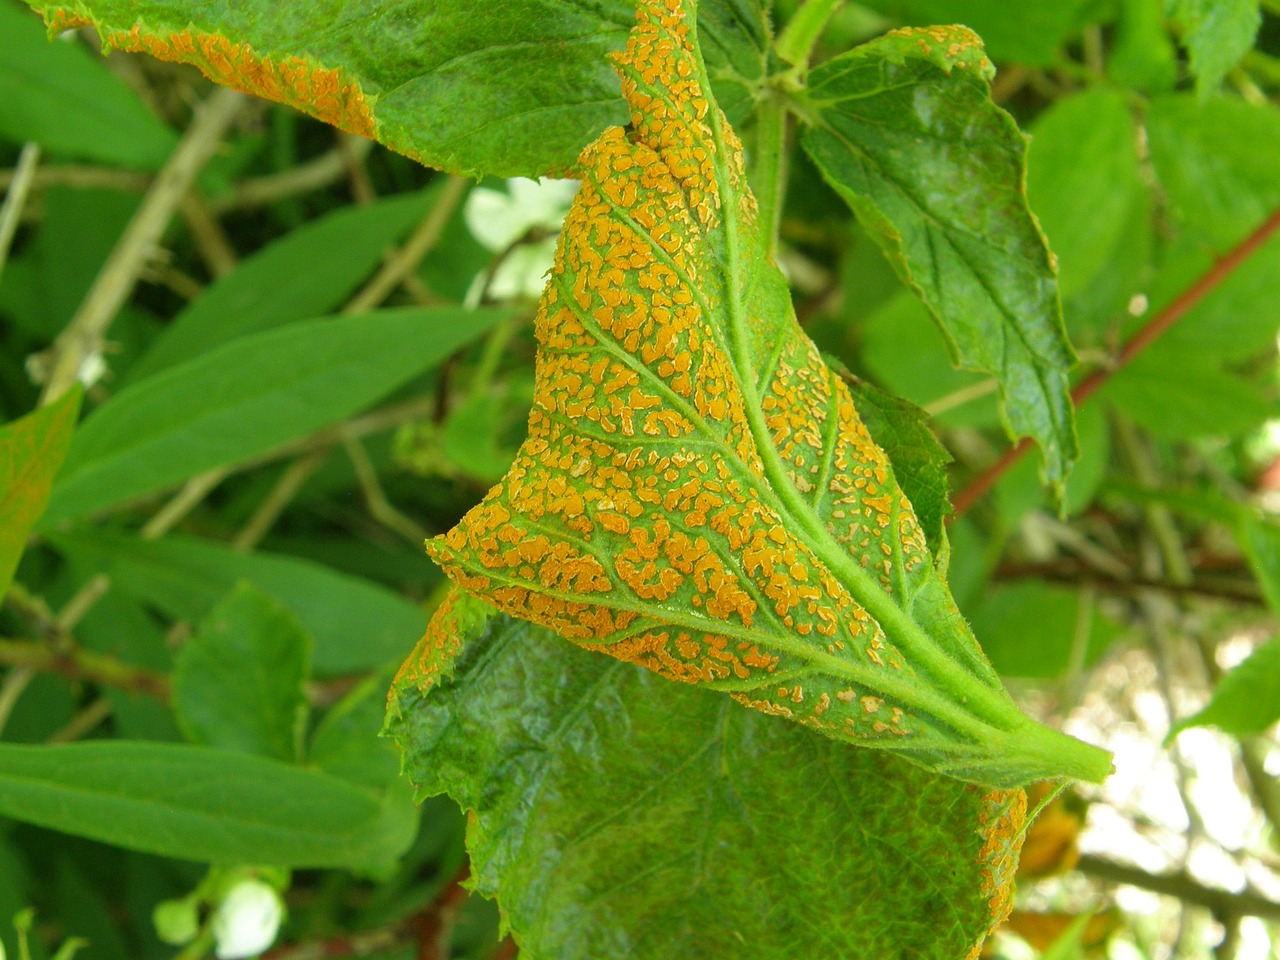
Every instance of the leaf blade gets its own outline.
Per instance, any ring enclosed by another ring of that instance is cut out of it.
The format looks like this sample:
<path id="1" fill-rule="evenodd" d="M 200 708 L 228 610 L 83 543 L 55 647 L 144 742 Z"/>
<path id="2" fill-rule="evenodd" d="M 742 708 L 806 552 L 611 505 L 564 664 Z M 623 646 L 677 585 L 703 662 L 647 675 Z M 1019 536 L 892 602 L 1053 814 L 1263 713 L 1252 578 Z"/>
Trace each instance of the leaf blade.
<path id="1" fill-rule="evenodd" d="M 478 889 L 497 900 L 525 950 L 535 958 L 652 958 L 731 955 L 746 941 L 760 960 L 826 954 L 950 960 L 974 950 L 1008 908 L 1025 799 L 1021 791 L 987 793 L 881 754 L 855 750 L 686 688 L 662 682 L 626 663 L 602 664 L 541 628 L 510 619 L 455 590 L 393 686 L 386 726 L 403 751 L 406 771 L 425 793 L 449 792 L 469 813 L 468 845 Z M 825 902 L 822 925 L 805 922 L 816 899 Z M 829 896 L 831 889 L 855 889 L 859 897 Z"/>
<path id="2" fill-rule="evenodd" d="M 506 313 L 499 310 L 466 311 L 459 308 L 395 308 L 364 315 L 295 323 L 237 340 L 123 390 L 86 419 L 73 444 L 43 524 L 79 518 L 127 499 L 168 487 L 195 474 L 244 459 L 356 413 L 477 336 Z"/>
<path id="3" fill-rule="evenodd" d="M 1075 361 L 1062 321 L 1055 269 L 1045 240 L 1025 201 L 1025 139 L 1010 116 L 990 102 L 987 78 L 991 68 L 977 37 L 965 28 L 946 27 L 917 31 L 899 31 L 828 61 L 812 71 L 808 97 L 813 122 L 801 138 L 806 152 L 884 250 L 900 277 L 918 294 L 946 334 L 955 359 L 962 367 L 992 373 L 1000 380 L 1003 419 L 1011 437 L 1033 436 L 1042 449 L 1045 479 L 1058 486 L 1077 457 L 1067 371 Z"/>

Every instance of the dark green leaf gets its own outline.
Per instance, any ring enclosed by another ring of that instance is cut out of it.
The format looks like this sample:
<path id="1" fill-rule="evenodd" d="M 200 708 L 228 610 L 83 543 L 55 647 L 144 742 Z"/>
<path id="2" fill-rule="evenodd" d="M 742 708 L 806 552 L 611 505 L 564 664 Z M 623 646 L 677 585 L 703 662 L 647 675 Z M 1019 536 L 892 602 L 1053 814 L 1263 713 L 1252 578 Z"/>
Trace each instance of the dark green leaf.
<path id="1" fill-rule="evenodd" d="M 0 2 L 0 137 L 18 143 L 32 140 L 52 153 L 140 169 L 157 169 L 168 158 L 178 139 L 105 64 L 77 42 L 50 43 L 36 18 L 14 4 Z"/>
<path id="2" fill-rule="evenodd" d="M 387 867 L 412 841 L 417 819 L 395 791 L 382 801 L 341 779 L 251 755 L 201 747 L 119 741 L 99 741 L 57 746 L 0 745 L 0 815 L 131 849 L 177 858 L 229 865 L 246 863 L 287 867 L 344 867 L 365 872 Z"/>
<path id="3" fill-rule="evenodd" d="M 192 4 L 183 0 L 152 0 L 142 10 L 131 0 L 27 0 L 51 22 L 90 22 L 110 45 L 195 64 L 217 81 L 293 105 L 353 133 L 369 136 L 428 165 L 470 174 L 533 175 L 572 168 L 581 149 L 608 125 L 624 125 L 628 116 L 606 54 L 621 47 L 634 18 L 634 5 L 624 0 L 572 5 L 551 0 L 522 0 L 479 6 L 467 0 L 329 0 L 321 3 L 291 4 L 265 0 L 220 5 Z M 762 76 L 768 31 L 760 4 L 751 0 L 707 0 L 700 15 L 704 51 L 727 103 L 740 118 L 751 103 L 750 85 Z"/>
<path id="4" fill-rule="evenodd" d="M 83 391 L 77 385 L 55 403 L 42 407 L 14 422 L 0 426 L 0 599 L 6 594 L 32 528 L 45 510 L 55 478 L 71 444 Z"/>
<path id="5" fill-rule="evenodd" d="M 498 901 L 529 960 L 638 960 L 749 955 L 754 959 L 851 956 L 893 960 L 956 960 L 975 947 L 1007 906 L 1024 800 L 1021 791 L 993 793 L 933 774 L 877 751 L 854 749 L 635 668 L 576 649 L 548 631 L 501 615 L 456 593 L 394 687 L 388 725 L 405 754 L 405 769 L 426 794 L 450 793 L 469 813 L 468 842 L 477 889 Z"/>
<path id="6" fill-rule="evenodd" d="M 422 633 L 426 618 L 419 608 L 377 584 L 345 575 L 311 561 L 259 552 L 242 553 L 223 545 L 175 535 L 156 541 L 87 531 L 50 536 L 55 547 L 89 567 L 109 575 L 114 585 L 154 605 L 173 618 L 194 622 L 206 616 L 216 602 L 240 580 L 248 580 L 289 608 L 315 640 L 314 671 L 325 677 L 369 670 L 398 659 Z"/>
<path id="7" fill-rule="evenodd" d="M 240 263 L 236 269 L 211 285 L 167 326 L 145 355 L 127 371 L 126 383 L 133 383 L 162 369 L 191 360 L 234 339 L 287 324 L 324 315 L 345 299 L 382 259 L 388 248 L 429 210 L 439 190 L 431 189 L 420 193 L 384 199 L 368 205 L 344 208 L 309 222 Z"/>
<path id="8" fill-rule="evenodd" d="M 1208 96 L 1217 90 L 1226 75 L 1252 46 L 1261 21 L 1259 0 L 1170 0 L 1171 15 L 1183 25 L 1182 43 L 1190 53 L 1191 67 L 1196 76 L 1197 89 L 1201 96 Z"/>
<path id="9" fill-rule="evenodd" d="M 503 311 L 453 308 L 404 308 L 342 318 L 299 322 L 236 340 L 123 390 L 87 418 L 75 437 L 45 518 L 45 527 L 172 485 L 202 471 L 240 461 L 356 413 L 470 341 L 504 315 Z"/>
<path id="10" fill-rule="evenodd" d="M 184 643 L 176 659 L 173 680 L 173 707 L 185 735 L 195 743 L 256 754 L 294 763 L 300 758 L 303 733 L 308 713 L 304 685 L 309 675 L 312 640 L 295 616 L 271 597 L 248 582 L 241 582 L 219 603 Z"/>
<path id="11" fill-rule="evenodd" d="M 1032 435 L 1042 448 L 1046 479 L 1060 486 L 1077 454 L 1066 374 L 1074 359 L 1063 328 L 1055 274 L 1046 242 L 1028 208 L 1023 188 L 1025 139 L 1010 116 L 990 102 L 987 80 L 992 69 L 976 36 L 960 27 L 892 34 L 822 64 L 812 72 L 806 101 L 813 123 L 803 136 L 804 148 L 942 325 L 956 361 L 967 368 L 993 373 L 1000 381 L 1004 418 L 1012 436 Z"/>
<path id="12" fill-rule="evenodd" d="M 1257 648 L 1245 661 L 1221 677 L 1208 705 L 1196 714 L 1177 723 L 1171 732 L 1171 736 L 1189 727 L 1215 726 L 1234 736 L 1247 736 L 1261 734 L 1280 718 L 1280 639 L 1273 639 Z"/>

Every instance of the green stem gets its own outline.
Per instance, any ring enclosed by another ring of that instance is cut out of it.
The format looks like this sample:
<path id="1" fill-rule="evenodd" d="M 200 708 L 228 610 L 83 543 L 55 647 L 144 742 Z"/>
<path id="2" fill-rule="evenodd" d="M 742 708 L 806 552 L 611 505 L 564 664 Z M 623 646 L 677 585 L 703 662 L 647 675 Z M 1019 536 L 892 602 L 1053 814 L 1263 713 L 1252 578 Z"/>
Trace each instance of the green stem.
<path id="1" fill-rule="evenodd" d="M 830 18 L 844 0 L 807 0 L 796 12 L 787 24 L 775 45 L 775 51 L 781 60 L 794 66 L 806 65 L 818 39 Z"/>
<path id="2" fill-rule="evenodd" d="M 757 110 L 756 153 L 751 179 L 759 213 L 758 224 L 763 245 L 770 257 L 775 257 L 785 195 L 788 164 L 787 141 L 788 108 L 782 98 L 775 95 L 765 101 Z"/>

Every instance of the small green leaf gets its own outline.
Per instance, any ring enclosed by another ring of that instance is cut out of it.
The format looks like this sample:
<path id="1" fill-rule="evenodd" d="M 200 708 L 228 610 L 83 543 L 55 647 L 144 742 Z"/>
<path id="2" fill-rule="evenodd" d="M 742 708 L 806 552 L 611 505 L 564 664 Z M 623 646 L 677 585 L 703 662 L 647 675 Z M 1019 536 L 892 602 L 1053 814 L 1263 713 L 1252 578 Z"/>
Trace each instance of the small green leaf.
<path id="1" fill-rule="evenodd" d="M 400 308 L 358 316 L 298 322 L 233 341 L 126 388 L 89 416 L 77 433 L 45 517 L 44 526 L 79 517 L 135 497 L 169 487 L 197 473 L 240 461 L 358 412 L 472 340 L 505 315 L 505 311 L 452 308 Z"/>
<path id="2" fill-rule="evenodd" d="M 1107 76 L 1123 86 L 1149 93 L 1159 93 L 1172 89 L 1177 79 L 1177 55 L 1166 28 L 1164 10 L 1166 0 L 1120 0 L 1118 22 L 1115 32 L 1115 40 L 1106 62 Z"/>
<path id="3" fill-rule="evenodd" d="M 95 26 L 106 45 L 194 64 L 218 82 L 294 106 L 348 131 L 372 138 L 429 165 L 462 173 L 531 176 L 572 169 L 580 149 L 608 125 L 625 123 L 626 111 L 606 55 L 622 46 L 635 9 L 627 0 L 583 4 L 538 0 L 517 0 L 478 6 L 470 0 L 344 0 L 323 4 L 284 4 L 269 0 L 210 5 L 178 0 L 150 0 L 143 9 L 133 0 L 28 0 L 51 24 L 86 23 Z M 702 12 L 708 60 L 717 68 L 718 86 L 741 118 L 752 104 L 752 84 L 763 76 L 768 30 L 760 0 L 706 0 Z"/>
<path id="4" fill-rule="evenodd" d="M 207 615 L 214 605 L 241 580 L 249 581 L 291 610 L 315 641 L 314 671 L 322 677 L 372 670 L 402 658 L 407 647 L 421 635 L 427 619 L 419 608 L 378 584 L 340 573 L 309 560 L 262 552 L 242 553 L 224 545 L 174 534 L 160 540 L 146 540 L 96 530 L 50 534 L 53 546 L 89 569 L 104 572 L 118 588 L 160 609 L 166 616 L 194 623 Z"/>
<path id="5" fill-rule="evenodd" d="M 1259 0 L 1170 0 L 1170 14 L 1182 24 L 1182 43 L 1190 55 L 1191 68 L 1196 77 L 1197 91 L 1203 99 L 1215 92 L 1226 75 L 1252 46 L 1261 22 Z"/>
<path id="6" fill-rule="evenodd" d="M 382 789 L 399 775 L 398 755 L 393 743 L 379 736 L 385 716 L 388 674 L 369 676 L 328 711 L 317 725 L 308 750 L 308 766 L 372 789 Z"/>
<path id="7" fill-rule="evenodd" d="M 150 112 L 133 91 L 79 42 L 50 43 L 36 18 L 12 3 L 0 3 L 0 137 L 13 142 L 34 141 L 53 154 L 154 171 L 164 163 L 177 143 L 177 136 Z"/>
<path id="8" fill-rule="evenodd" d="M 498 901 L 528 960 L 662 960 L 748 956 L 755 960 L 848 957 L 954 960 L 970 954 L 1008 910 L 1025 806 L 1023 791 L 989 791 L 935 775 L 886 753 L 852 748 L 680 684 L 666 683 L 629 664 L 603 662 L 545 630 L 503 615 L 456 591 L 393 686 L 387 726 L 404 753 L 405 771 L 426 795 L 448 792 L 468 813 L 467 841 L 477 889 Z"/>
<path id="9" fill-rule="evenodd" d="M 25 548 L 28 535 L 45 510 L 55 478 L 71 444 L 83 391 L 77 385 L 57 401 L 0 428 L 0 599 L 6 594 Z"/>
<path id="10" fill-rule="evenodd" d="M 367 872 L 388 867 L 411 843 L 418 824 L 410 806 L 406 817 L 403 796 L 392 791 L 383 801 L 339 778 L 252 755 L 200 747 L 115 740 L 52 746 L 0 745 L 0 814 L 21 821 L 143 852 L 222 865 L 254 864 L 285 867 L 342 867 Z"/>
<path id="11" fill-rule="evenodd" d="M 1244 661 L 1221 677 L 1208 705 L 1196 714 L 1178 722 L 1170 733 L 1171 737 L 1189 727 L 1214 726 L 1234 736 L 1260 735 L 1280 718 L 1280 638 L 1271 640 L 1259 647 Z"/>
<path id="12" fill-rule="evenodd" d="M 1074 359 L 1062 322 L 1055 271 L 1045 239 L 1027 205 L 1024 188 L 1025 139 L 1010 116 L 991 102 L 987 83 L 992 70 L 977 36 L 962 27 L 895 32 L 822 64 L 813 71 L 805 98 L 811 124 L 802 137 L 804 149 L 940 323 L 956 361 L 966 368 L 995 374 L 1000 384 L 1004 420 L 1012 437 L 1032 436 L 1041 447 L 1046 479 L 1059 487 L 1077 454 L 1067 373 Z"/>
<path id="13" fill-rule="evenodd" d="M 183 645 L 176 659 L 173 680 L 173 707 L 185 735 L 195 743 L 256 754 L 288 762 L 300 760 L 303 733 L 309 709 L 303 686 L 308 678 L 313 641 L 294 615 L 270 596 L 248 582 L 241 582 L 216 606 Z"/>
<path id="14" fill-rule="evenodd" d="M 144 356 L 128 369 L 122 385 L 132 384 L 162 369 L 191 360 L 234 339 L 291 323 L 322 316 L 336 307 L 355 290 L 358 284 L 380 263 L 387 250 L 428 211 L 440 190 L 430 188 L 421 192 L 337 210 L 299 227 L 240 263 L 237 268 L 214 283 L 167 325 Z"/>

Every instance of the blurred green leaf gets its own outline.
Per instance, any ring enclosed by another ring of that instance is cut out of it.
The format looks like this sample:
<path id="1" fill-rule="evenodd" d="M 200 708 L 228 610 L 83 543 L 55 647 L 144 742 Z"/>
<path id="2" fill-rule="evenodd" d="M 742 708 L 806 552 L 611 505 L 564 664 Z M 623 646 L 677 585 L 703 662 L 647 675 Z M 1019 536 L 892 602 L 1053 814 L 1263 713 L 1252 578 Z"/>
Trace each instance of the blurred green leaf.
<path id="1" fill-rule="evenodd" d="M 1226 75 L 1253 45 L 1261 20 L 1259 0 L 1169 0 L 1170 13 L 1183 27 L 1182 44 L 1189 52 L 1192 72 L 1196 75 L 1197 92 L 1204 98 L 1217 90 Z"/>
<path id="2" fill-rule="evenodd" d="M 116 587 L 156 606 L 172 618 L 194 622 L 204 617 L 237 582 L 246 579 L 289 608 L 315 640 L 313 671 L 324 677 L 376 669 L 401 657 L 422 633 L 427 619 L 419 608 L 380 585 L 336 572 L 320 564 L 293 557 L 258 552 L 242 553 L 224 545 L 176 535 L 160 540 L 147 540 L 95 531 L 50 534 L 54 547 L 85 565 L 108 575 Z"/>
<path id="3" fill-rule="evenodd" d="M 243 580 L 212 610 L 183 645 L 177 657 L 173 677 L 173 707 L 184 732 L 192 742 L 251 753 L 289 762 L 300 760 L 303 734 L 309 709 L 303 686 L 308 678 L 313 641 L 293 613 L 259 588 Z"/>
<path id="4" fill-rule="evenodd" d="M 1208 705 L 1197 713 L 1178 722 L 1171 731 L 1170 736 L 1190 727 L 1214 726 L 1234 736 L 1248 736 L 1261 734 L 1280 718 L 1280 639 L 1272 639 L 1258 648 L 1244 661 L 1221 677 Z"/>
<path id="5" fill-rule="evenodd" d="M 175 484 L 195 474 L 240 461 L 357 413 L 476 337 L 506 314 L 499 310 L 468 311 L 461 308 L 404 308 L 333 319 L 297 322 L 230 342 L 123 390 L 87 418 L 76 435 L 44 520 L 44 528 Z"/>
<path id="6" fill-rule="evenodd" d="M 1052 678 L 1062 676 L 1070 668 L 1074 654 L 1079 654 L 1082 668 L 1095 662 L 1120 633 L 1117 627 L 1091 607 L 1082 609 L 1083 597 L 1077 590 L 1050 586 L 1037 580 L 998 585 L 973 609 L 965 611 L 982 641 L 983 649 L 998 673 L 1006 677 Z"/>
<path id="7" fill-rule="evenodd" d="M 812 123 L 801 139 L 808 154 L 882 247 L 904 280 L 919 294 L 945 330 L 953 355 L 963 367 L 993 373 L 1000 381 L 1004 420 L 1012 436 L 1032 435 L 1041 447 L 1047 479 L 1057 486 L 1064 480 L 1077 453 L 1066 374 L 1074 359 L 1063 325 L 1055 275 L 1045 240 L 1028 208 L 1023 187 L 1025 139 L 1010 116 L 991 102 L 987 82 L 991 68 L 976 37 L 965 29 L 949 28 L 941 31 L 890 34 L 816 67 L 806 96 Z"/>
<path id="8" fill-rule="evenodd" d="M 1261 223 L 1280 203 L 1280 108 L 1272 104 L 1253 104 L 1220 96 L 1201 103 L 1188 94 L 1154 97 L 1148 108 L 1145 120 L 1153 168 L 1174 210 L 1184 223 L 1204 233 L 1213 249 L 1223 253 Z"/>
<path id="9" fill-rule="evenodd" d="M 1110 451 L 1110 437 L 1104 405 L 1093 403 L 1077 409 L 1077 422 L 1080 458 L 1066 483 L 1063 505 L 1068 516 L 1077 516 L 1089 506 L 1106 476 Z M 1024 457 L 1008 471 L 996 486 L 996 497 L 1002 518 L 1011 526 L 1016 525 L 1028 511 L 1038 508 L 1054 508 L 1039 481 L 1034 465 Z"/>
<path id="10" fill-rule="evenodd" d="M 380 736 L 385 714 L 389 674 L 380 674 L 366 678 L 329 710 L 317 725 L 308 750 L 308 764 L 324 772 L 373 789 L 382 789 L 399 775 L 399 755 L 392 742 Z"/>
<path id="11" fill-rule="evenodd" d="M 15 143 L 34 141 L 51 153 L 139 169 L 156 170 L 164 163 L 178 141 L 174 133 L 151 113 L 132 90 L 77 41 L 50 43 L 38 20 L 14 3 L 0 3 L 0 136 Z"/>
<path id="12" fill-rule="evenodd" d="M 407 663 L 393 690 L 387 725 L 404 752 L 406 773 L 429 795 L 448 791 L 469 814 L 468 843 L 477 890 L 497 899 L 522 948 L 533 959 L 734 957 L 746 949 L 754 960 L 824 956 L 957 958 L 976 946 L 1003 907 L 1016 858 L 1022 791 L 992 792 L 927 772 L 885 751 L 850 748 L 808 730 L 739 708 L 725 699 L 582 650 L 541 628 L 507 617 L 459 593 L 445 616 Z"/>
<path id="13" fill-rule="evenodd" d="M 404 815 L 403 798 L 392 792 L 383 801 L 339 778 L 248 754 L 193 746 L 143 743 L 117 740 L 46 746 L 0 745 L 0 815 L 138 851 L 223 865 L 252 864 L 287 867 L 347 867 L 364 873 L 387 868 L 412 840 L 417 818 Z"/>
<path id="14" fill-rule="evenodd" d="M 634 19 L 634 4 L 621 0 L 587 4 L 518 0 L 478 8 L 468 0 L 349 0 L 332 7 L 258 0 L 209 6 L 177 0 L 152 0 L 142 9 L 132 0 L 27 0 L 48 18 L 61 14 L 91 21 L 108 43 L 195 64 L 214 79 L 294 106 L 344 129 L 371 137 L 430 166 L 467 174 L 534 175 L 572 168 L 581 149 L 607 126 L 625 124 L 628 116 L 606 54 L 621 47 Z M 768 30 L 759 0 L 707 0 L 701 9 L 702 47 L 726 109 L 739 121 L 752 103 L 751 85 L 763 75 Z"/>
<path id="15" fill-rule="evenodd" d="M 434 187 L 420 192 L 383 199 L 367 205 L 345 207 L 309 222 L 263 248 L 213 284 L 169 323 L 144 356 L 127 371 L 121 385 L 134 383 L 158 371 L 194 359 L 237 338 L 326 314 L 346 299 L 380 262 L 389 248 L 429 211 L 441 191 Z"/>
<path id="16" fill-rule="evenodd" d="M 71 444 L 83 392 L 78 384 L 56 402 L 40 408 L 11 423 L 0 426 L 0 599 L 7 593 L 30 532 L 45 510 L 55 478 Z"/>
<path id="17" fill-rule="evenodd" d="M 1085 960 L 1084 938 L 1090 922 L 1094 915 L 1093 911 L 1079 915 L 1054 943 L 1042 953 L 1040 960 Z"/>
<path id="18" fill-rule="evenodd" d="M 1027 156 L 1027 195 L 1057 258 L 1064 298 L 1087 286 L 1098 273 L 1109 266 L 1124 235 L 1127 222 L 1139 208 L 1146 189 L 1139 167 L 1138 134 L 1125 97 L 1118 91 L 1100 88 L 1061 98 L 1036 119 Z"/>
<path id="19" fill-rule="evenodd" d="M 906 24 L 923 27 L 938 24 L 964 24 L 979 34 L 993 58 L 1000 61 L 1015 61 L 1034 66 L 1048 66 L 1062 43 L 1073 31 L 1089 0 L 1057 0 L 1012 6 L 1004 0 L 869 0 L 867 6 L 899 18 Z"/>
<path id="20" fill-rule="evenodd" d="M 1119 16 L 1112 48 L 1106 62 L 1107 73 L 1110 78 L 1123 86 L 1149 93 L 1160 93 L 1172 88 L 1177 78 L 1177 56 L 1165 24 L 1165 0 L 1119 0 Z"/>

